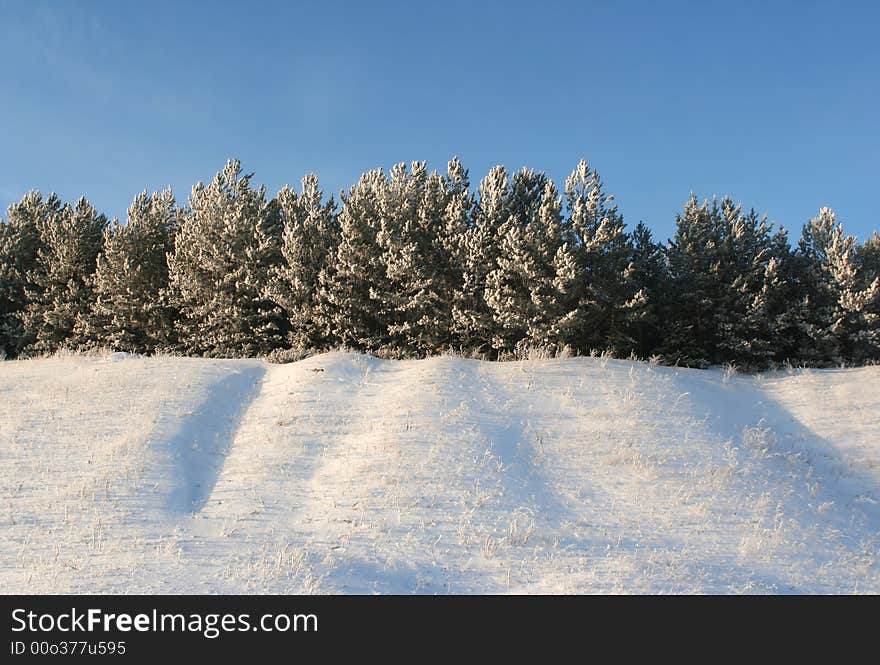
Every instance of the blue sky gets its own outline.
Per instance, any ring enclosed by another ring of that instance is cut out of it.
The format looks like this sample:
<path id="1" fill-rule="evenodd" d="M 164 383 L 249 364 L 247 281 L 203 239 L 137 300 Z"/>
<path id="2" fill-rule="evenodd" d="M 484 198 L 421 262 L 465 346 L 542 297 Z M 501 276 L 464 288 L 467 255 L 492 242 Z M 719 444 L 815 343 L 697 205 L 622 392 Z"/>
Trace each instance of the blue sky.
<path id="1" fill-rule="evenodd" d="M 238 157 L 272 192 L 314 170 L 329 193 L 352 184 L 363 170 L 421 158 L 437 169 L 458 153 L 476 181 L 494 164 L 535 167 L 561 182 L 581 157 L 598 169 L 630 226 L 643 219 L 662 239 L 672 233 L 675 215 L 693 190 L 700 198 L 728 194 L 785 226 L 796 236 L 802 223 L 826 204 L 834 208 L 850 233 L 864 238 L 880 226 L 876 205 L 880 167 L 880 3 L 814 2 L 412 2 L 150 2 L 0 0 L 0 206 L 3 210 L 30 188 L 57 192 L 69 200 L 84 193 L 109 216 L 122 216 L 135 192 L 172 186 L 181 201 L 196 181 L 210 179 L 228 157 Z"/>

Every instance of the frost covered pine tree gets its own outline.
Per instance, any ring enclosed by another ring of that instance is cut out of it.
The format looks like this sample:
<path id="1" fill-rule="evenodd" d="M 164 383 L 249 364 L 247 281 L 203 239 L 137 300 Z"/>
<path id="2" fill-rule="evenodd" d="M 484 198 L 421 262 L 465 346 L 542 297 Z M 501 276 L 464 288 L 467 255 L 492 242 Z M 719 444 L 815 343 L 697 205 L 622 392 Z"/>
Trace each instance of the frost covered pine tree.
<path id="1" fill-rule="evenodd" d="M 452 350 L 463 351 L 468 345 L 463 337 L 460 322 L 467 319 L 461 314 L 469 310 L 472 296 L 464 290 L 464 277 L 467 253 L 467 239 L 473 220 L 473 215 L 476 203 L 470 188 L 469 173 L 457 156 L 447 163 L 447 170 L 444 177 L 445 207 L 441 213 L 440 226 L 437 240 L 438 250 L 442 255 L 442 274 L 438 276 L 437 288 L 440 295 L 441 304 L 435 315 L 433 326 L 436 331 L 439 342 L 438 350 Z"/>
<path id="2" fill-rule="evenodd" d="M 759 292 L 753 296 L 744 319 L 752 329 L 759 332 L 751 344 L 751 365 L 757 368 L 762 368 L 770 362 L 783 362 L 797 359 L 799 332 L 801 328 L 801 314 L 797 299 L 796 264 L 792 257 L 790 248 L 787 244 L 774 254 L 765 265 Z"/>
<path id="3" fill-rule="evenodd" d="M 425 263 L 431 259 L 432 236 L 436 230 L 431 227 L 430 213 L 424 219 L 426 189 L 428 178 L 426 162 L 413 162 L 408 170 L 406 163 L 395 164 L 391 169 L 390 177 L 379 198 L 377 239 L 384 271 L 384 279 L 377 283 L 374 293 L 382 303 L 387 335 L 380 350 L 385 354 L 398 357 L 427 352 L 424 332 L 421 328 L 429 322 L 422 319 L 433 306 L 430 281 L 433 267 Z M 432 194 L 442 196 L 442 192 L 438 192 L 439 177 L 432 174 Z"/>
<path id="4" fill-rule="evenodd" d="M 662 343 L 661 330 L 661 313 L 660 303 L 663 296 L 667 291 L 668 272 L 662 246 L 654 241 L 651 231 L 643 222 L 639 222 L 630 236 L 631 253 L 630 260 L 630 274 L 636 294 L 643 305 L 632 309 L 627 318 L 628 337 L 632 340 L 634 351 L 638 358 L 647 358 L 659 352 Z"/>
<path id="5" fill-rule="evenodd" d="M 529 291 L 531 311 L 528 327 L 527 344 L 533 347 L 558 350 L 565 346 L 564 341 L 557 335 L 557 323 L 563 311 L 563 298 L 556 288 L 556 257 L 563 244 L 562 215 L 563 199 L 552 180 L 547 180 L 542 193 L 540 206 L 527 228 L 527 234 L 530 239 L 532 266 Z"/>
<path id="6" fill-rule="evenodd" d="M 875 230 L 871 237 L 857 247 L 855 257 L 857 268 L 858 283 L 862 289 L 870 289 L 872 284 L 880 278 L 880 234 Z M 874 336 L 880 336 L 880 317 L 873 317 L 873 332 Z"/>
<path id="7" fill-rule="evenodd" d="M 834 285 L 828 267 L 829 262 L 828 253 L 837 224 L 834 212 L 827 208 L 822 208 L 818 217 L 809 220 L 803 227 L 796 254 L 798 265 L 797 275 L 801 293 L 800 308 L 800 333 L 798 355 L 799 360 L 811 364 L 833 364 L 843 362 L 837 340 L 831 329 L 833 323 L 836 297 Z"/>
<path id="8" fill-rule="evenodd" d="M 453 310 L 455 297 L 461 286 L 458 252 L 460 239 L 467 228 L 467 212 L 470 208 L 467 174 L 456 157 L 448 163 L 445 176 L 435 172 L 426 175 L 424 163 L 413 163 L 408 180 L 403 173 L 393 177 L 383 207 L 383 224 L 388 224 L 388 220 L 399 220 L 383 228 L 379 236 L 388 277 L 394 290 L 393 303 L 397 313 L 398 324 L 390 328 L 392 351 L 424 356 L 458 347 L 454 332 Z M 399 181 L 407 185 L 394 185 Z"/>
<path id="9" fill-rule="evenodd" d="M 471 221 L 460 240 L 459 251 L 462 278 L 461 285 L 453 305 L 453 316 L 455 323 L 455 333 L 464 353 L 491 354 L 495 332 L 495 324 L 492 309 L 486 301 L 487 277 L 497 266 L 499 230 L 507 218 L 510 189 L 509 175 L 506 169 L 500 165 L 492 168 L 480 184 L 478 202 L 473 209 Z"/>
<path id="10" fill-rule="evenodd" d="M 870 238 L 869 238 L 856 249 L 856 257 L 863 286 L 869 286 L 876 278 L 880 277 L 880 233 L 874 231 Z"/>
<path id="11" fill-rule="evenodd" d="M 283 226 L 281 249 L 282 263 L 270 268 L 270 279 L 267 286 L 269 298 L 281 306 L 287 319 L 288 343 L 291 347 L 304 350 L 329 348 L 334 342 L 329 319 L 324 304 L 321 285 L 334 282 L 335 256 L 339 240 L 339 229 L 335 202 L 332 197 L 326 203 L 316 175 L 308 174 L 302 179 L 300 194 L 285 186 L 279 193 L 277 199 Z"/>
<path id="12" fill-rule="evenodd" d="M 582 160 L 566 181 L 565 196 L 568 215 L 564 220 L 562 237 L 563 242 L 555 257 L 555 286 L 560 295 L 561 312 L 555 327 L 557 336 L 563 343 L 580 352 L 609 348 L 620 354 L 628 354 L 634 345 L 628 335 L 629 323 L 645 305 L 645 300 L 635 287 L 634 274 L 630 266 L 631 250 L 623 219 L 619 214 L 613 196 L 605 194 L 599 174 Z"/>
<path id="13" fill-rule="evenodd" d="M 97 261 L 94 283 L 95 298 L 89 318 L 81 329 L 92 345 L 121 351 L 150 354 L 173 346 L 174 311 L 167 301 L 167 290 L 169 282 L 167 256 L 173 249 L 174 236 L 179 225 L 180 213 L 171 190 L 167 189 L 150 195 L 145 191 L 136 196 L 128 210 L 127 222 L 123 225 L 116 222 L 105 232 L 104 247 Z"/>
<path id="14" fill-rule="evenodd" d="M 493 321 L 492 348 L 500 354 L 510 353 L 526 336 L 531 313 L 528 278 L 534 271 L 531 261 L 528 233 L 527 229 L 534 210 L 539 205 L 540 189 L 545 176 L 524 168 L 513 175 L 502 218 L 497 230 L 495 265 L 487 274 L 484 298 L 490 309 Z"/>
<path id="15" fill-rule="evenodd" d="M 719 359 L 751 368 L 764 368 L 773 360 L 786 358 L 793 342 L 788 332 L 793 328 L 790 303 L 791 293 L 789 281 L 786 277 L 789 263 L 787 236 L 783 230 L 775 231 L 765 216 L 759 218 L 754 210 L 744 213 L 741 205 L 736 205 L 728 196 L 721 203 L 719 220 L 719 255 L 715 270 L 722 295 L 717 302 L 714 323 L 717 334 Z"/>
<path id="16" fill-rule="evenodd" d="M 719 214 L 717 200 L 710 205 L 707 200 L 700 204 L 695 194 L 691 194 L 683 212 L 676 217 L 676 231 L 666 250 L 670 276 L 668 297 L 664 301 L 665 320 L 663 355 L 666 359 L 688 365 L 700 365 L 719 361 L 716 353 L 717 339 L 715 334 L 716 304 L 720 302 L 722 285 L 718 275 L 720 240 L 717 221 Z"/>
<path id="17" fill-rule="evenodd" d="M 39 246 L 34 266 L 26 275 L 25 293 L 27 304 L 21 315 L 23 338 L 27 345 L 23 352 L 29 354 L 51 353 L 62 348 L 80 348 L 87 342 L 80 332 L 82 324 L 89 316 L 93 299 L 93 280 L 97 259 L 101 251 L 107 220 L 83 196 L 72 207 L 69 203 L 38 220 Z"/>
<path id="18" fill-rule="evenodd" d="M 557 304 L 554 282 L 555 276 L 554 259 L 561 242 L 561 201 L 553 183 L 542 174 L 524 169 L 513 175 L 507 220 L 499 227 L 497 267 L 487 276 L 486 300 L 492 310 L 495 323 L 494 348 L 502 354 L 516 351 L 523 347 L 544 347 L 554 345 L 552 328 Z"/>
<path id="19" fill-rule="evenodd" d="M 21 201 L 11 206 L 7 212 L 7 221 L 0 224 L 0 355 L 15 356 L 26 343 L 21 319 L 27 304 L 26 286 L 29 272 L 35 270 L 40 246 L 40 230 L 46 226 L 50 217 L 59 213 L 62 207 L 61 200 L 53 193 L 44 200 L 39 191 L 31 191 L 24 196 Z"/>
<path id="20" fill-rule="evenodd" d="M 342 207 L 339 217 L 339 242 L 335 257 L 335 272 L 321 279 L 322 294 L 332 335 L 342 344 L 363 351 L 375 351 L 387 344 L 389 315 L 382 297 L 389 292 L 381 248 L 376 239 L 380 228 L 381 201 L 389 180 L 380 168 L 362 174 L 357 183 L 342 198 Z"/>
<path id="21" fill-rule="evenodd" d="M 284 318 L 280 307 L 266 297 L 270 266 L 280 264 L 282 225 L 276 200 L 266 201 L 264 186 L 256 190 L 249 184 L 253 174 L 242 174 L 240 161 L 230 160 L 208 185 L 200 183 L 193 188 L 189 201 L 189 209 L 183 218 L 168 260 L 171 304 L 180 311 L 177 332 L 183 349 L 190 353 L 214 357 L 233 357 L 262 355 L 284 344 Z"/>
<path id="22" fill-rule="evenodd" d="M 693 194 L 677 221 L 676 233 L 667 250 L 670 278 L 664 310 L 668 324 L 665 330 L 664 353 L 671 360 L 698 365 L 732 362 L 750 368 L 763 368 L 775 361 L 796 358 L 800 331 L 811 316 L 825 321 L 828 314 L 810 310 L 821 300 L 817 293 L 799 303 L 796 274 L 797 268 L 784 230 L 774 231 L 773 225 L 753 211 L 746 213 L 728 197 L 700 204 Z M 820 339 L 826 326 L 818 321 L 812 328 L 812 352 L 817 359 L 832 354 L 831 341 Z M 803 273 L 810 274 L 814 260 L 804 254 L 800 261 L 806 268 Z M 817 236 L 826 234 L 823 224 L 814 228 Z M 813 277 L 801 280 L 806 291 Z"/>
<path id="23" fill-rule="evenodd" d="M 804 226 L 798 250 L 801 261 L 801 277 L 804 293 L 801 305 L 802 329 L 801 358 L 812 363 L 856 363 L 880 356 L 880 279 L 875 277 L 869 284 L 860 278 L 855 238 L 845 235 L 842 224 L 838 223 L 834 212 L 828 208 L 822 208 L 818 217 L 811 220 Z"/>

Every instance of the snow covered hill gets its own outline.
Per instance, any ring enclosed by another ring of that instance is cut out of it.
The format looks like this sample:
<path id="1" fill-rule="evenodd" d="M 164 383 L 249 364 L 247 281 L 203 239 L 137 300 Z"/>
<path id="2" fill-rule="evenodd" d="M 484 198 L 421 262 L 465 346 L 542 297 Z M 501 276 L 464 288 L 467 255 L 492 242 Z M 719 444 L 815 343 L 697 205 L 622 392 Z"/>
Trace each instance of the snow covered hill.
<path id="1" fill-rule="evenodd" d="M 753 377 L 591 358 L 495 364 L 445 357 L 419 361 L 383 361 L 354 354 L 330 353 L 285 366 L 249 361 L 124 357 L 68 357 L 0 363 L 0 590 L 7 593 L 88 592 L 470 593 L 475 592 L 880 592 L 880 366 L 854 370 L 801 370 Z"/>

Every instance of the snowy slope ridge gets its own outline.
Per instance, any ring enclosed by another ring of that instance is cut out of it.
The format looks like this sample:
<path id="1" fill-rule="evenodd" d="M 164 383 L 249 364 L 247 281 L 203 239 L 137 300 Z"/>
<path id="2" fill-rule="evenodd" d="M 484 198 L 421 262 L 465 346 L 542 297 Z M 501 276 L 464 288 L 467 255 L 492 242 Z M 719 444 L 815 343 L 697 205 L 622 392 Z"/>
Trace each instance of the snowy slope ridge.
<path id="1" fill-rule="evenodd" d="M 0 363 L 0 591 L 9 592 L 567 593 L 578 592 L 880 592 L 880 366 L 851 370 L 807 370 L 750 377 L 592 358 L 493 363 L 442 357 L 418 361 L 384 361 L 353 354 L 329 353 L 289 365 L 268 365 L 259 361 L 121 357 L 61 358 Z"/>

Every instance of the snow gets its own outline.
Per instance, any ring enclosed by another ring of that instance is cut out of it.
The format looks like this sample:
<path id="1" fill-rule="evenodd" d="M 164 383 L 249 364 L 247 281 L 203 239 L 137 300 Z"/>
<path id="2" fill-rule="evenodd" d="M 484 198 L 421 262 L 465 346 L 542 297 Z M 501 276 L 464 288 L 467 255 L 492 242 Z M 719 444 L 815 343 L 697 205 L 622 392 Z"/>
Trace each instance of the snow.
<path id="1" fill-rule="evenodd" d="M 337 351 L 282 366 L 255 360 L 73 356 L 0 363 L 0 588 L 7 593 L 488 593 L 880 592 L 880 390 L 880 367 L 842 370 L 799 370 L 750 376 L 594 358 L 488 363 L 451 357 L 391 362 Z"/>

